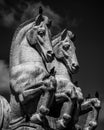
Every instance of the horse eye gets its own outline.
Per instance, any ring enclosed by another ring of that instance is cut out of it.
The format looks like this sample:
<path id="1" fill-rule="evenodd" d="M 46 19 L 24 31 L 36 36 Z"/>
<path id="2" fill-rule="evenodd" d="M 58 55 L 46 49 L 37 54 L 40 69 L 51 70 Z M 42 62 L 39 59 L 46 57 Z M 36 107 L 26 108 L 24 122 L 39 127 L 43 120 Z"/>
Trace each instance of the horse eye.
<path id="1" fill-rule="evenodd" d="M 45 31 L 43 30 L 41 30 L 37 32 L 39 36 L 40 35 L 42 38 L 45 34 Z"/>
<path id="2" fill-rule="evenodd" d="M 69 50 L 70 46 L 69 44 L 65 45 L 64 44 L 63 48 L 65 51 Z"/>

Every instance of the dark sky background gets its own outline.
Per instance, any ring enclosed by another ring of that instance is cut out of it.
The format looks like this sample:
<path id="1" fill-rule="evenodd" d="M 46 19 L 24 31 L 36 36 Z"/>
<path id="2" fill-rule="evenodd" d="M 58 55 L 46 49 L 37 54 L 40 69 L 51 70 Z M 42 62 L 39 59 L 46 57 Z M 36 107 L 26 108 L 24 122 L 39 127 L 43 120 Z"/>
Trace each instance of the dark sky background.
<path id="1" fill-rule="evenodd" d="M 73 32 L 76 36 L 76 43 L 75 41 L 76 51 L 77 56 L 80 66 L 80 72 L 73 76 L 76 81 L 77 79 L 85 97 L 89 93 L 91 93 L 93 97 L 95 95 L 94 94 L 97 90 L 100 94 L 100 98 L 102 102 L 102 109 L 100 113 L 99 120 L 99 126 L 96 130 L 103 130 L 104 128 L 104 84 L 104 77 L 104 67 L 103 61 L 104 59 L 104 20 L 103 7 L 101 2 L 100 1 L 96 2 L 82 1 L 76 0 L 65 0 L 61 1 L 55 0 L 43 0 L 45 1 L 31 0 L 0 0 L 0 93 L 6 97 L 8 100 L 9 98 L 9 77 L 8 73 L 9 55 L 10 47 L 13 34 L 18 25 L 28 19 L 37 15 L 37 10 L 40 5 L 42 6 L 44 10 L 44 14 L 45 14 L 50 17 L 49 18 L 53 20 L 53 26 L 52 31 L 53 35 L 56 34 L 61 31 L 65 28 L 67 28 Z"/>

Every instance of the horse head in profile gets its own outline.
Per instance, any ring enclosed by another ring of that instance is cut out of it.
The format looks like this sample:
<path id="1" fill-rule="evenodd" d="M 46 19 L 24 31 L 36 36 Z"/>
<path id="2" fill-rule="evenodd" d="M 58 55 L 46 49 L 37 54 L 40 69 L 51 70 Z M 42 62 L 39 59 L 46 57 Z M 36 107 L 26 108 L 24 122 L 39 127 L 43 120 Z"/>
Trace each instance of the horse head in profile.
<path id="1" fill-rule="evenodd" d="M 40 14 L 36 17 L 36 20 L 32 27 L 32 29 L 31 29 L 27 39 L 29 39 L 27 40 L 31 43 L 29 44 L 35 47 L 35 49 L 38 49 L 38 53 L 39 52 L 41 56 L 45 58 L 46 62 L 51 62 L 53 60 L 54 56 L 52 48 L 52 44 L 50 38 L 51 40 L 51 31 L 50 33 L 51 22 L 48 18 L 47 16 L 42 15 L 42 10 L 41 12 L 39 11 Z"/>
<path id="2" fill-rule="evenodd" d="M 79 68 L 79 64 L 76 56 L 74 43 L 72 42 L 76 39 L 75 38 L 74 34 L 70 31 L 69 32 L 66 28 L 61 34 L 59 34 L 60 36 L 59 37 L 57 36 L 53 37 L 53 43 L 52 41 L 53 50 L 57 59 L 61 60 L 65 65 L 71 73 L 75 73 L 77 72 Z"/>
<path id="3" fill-rule="evenodd" d="M 77 101 L 78 105 L 74 106 L 75 107 L 72 115 L 72 112 L 73 108 L 72 106 L 75 105 L 70 95 L 70 102 L 65 103 L 67 104 L 66 107 L 64 103 L 64 110 L 63 108 L 64 113 L 62 113 L 60 117 L 64 117 L 60 119 L 62 120 L 58 120 L 58 127 L 60 130 L 66 127 L 69 122 L 68 128 L 72 129 L 74 128 L 69 128 L 75 126 L 76 127 L 75 129 L 82 129 L 80 125 L 80 128 L 77 123 L 80 122 L 79 119 L 79 117 L 85 114 L 88 114 L 85 124 L 83 128 L 84 130 L 86 129 L 91 130 L 96 128 L 98 123 L 98 118 L 100 106 L 100 102 L 97 96 L 95 98 L 91 98 L 87 100 L 83 98 L 83 95 L 80 88 L 76 84 L 69 80 L 69 82 L 72 82 L 73 86 L 74 87 L 77 98 L 76 103 Z M 75 37 L 73 33 L 72 32 L 65 29 L 64 31 L 53 37 L 52 46 L 53 46 L 53 50 L 55 54 L 57 61 L 62 63 L 66 66 L 69 76 L 70 74 L 69 79 L 72 73 L 73 74 L 77 72 L 79 68 L 79 64 L 77 59 L 75 51 L 75 47 L 73 43 L 75 39 Z M 63 68 L 59 67 L 61 68 L 57 67 L 60 69 L 55 69 L 60 72 L 58 73 L 57 71 L 56 74 L 56 79 L 57 79 L 63 75 L 62 79 L 66 80 L 65 79 L 66 73 L 64 73 Z M 68 123 L 65 119 L 66 118 L 64 114 L 66 114 L 67 111 L 67 118 L 68 120 L 68 116 L 70 117 L 72 116 L 72 120 L 73 124 L 74 125 L 70 124 L 70 120 Z M 68 93 L 68 89 L 71 88 L 70 83 L 65 89 Z M 56 94 L 56 98 L 62 97 L 61 93 L 58 94 L 60 95 Z M 59 76 L 57 77 L 57 73 L 61 76 Z M 56 92 L 57 94 L 59 90 L 57 90 Z M 69 105 L 70 107 L 67 106 Z M 62 83 L 62 80 L 61 81 Z M 72 102 L 72 105 L 71 104 Z M 61 110 L 62 112 L 62 109 Z"/>
<path id="4" fill-rule="evenodd" d="M 43 15 L 42 12 L 41 8 L 39 11 L 39 15 L 35 18 L 29 20 L 20 25 L 15 32 L 13 38 L 10 53 L 10 68 L 14 66 L 18 65 L 24 62 L 30 61 L 30 58 L 31 60 L 31 61 L 35 61 L 36 57 L 36 56 L 33 55 L 32 58 L 29 57 L 29 52 L 23 47 L 28 46 L 29 50 L 31 45 L 34 49 L 35 50 L 39 52 L 41 56 L 45 61 L 46 62 L 51 62 L 51 59 L 52 61 L 54 56 L 53 54 L 51 40 L 50 41 L 51 34 L 50 32 L 51 22 L 48 18 L 48 17 Z M 20 54 L 21 52 L 21 56 Z M 27 53 L 28 55 L 26 55 Z M 32 54 L 32 51 L 31 52 Z"/>
<path id="5" fill-rule="evenodd" d="M 61 103 L 62 106 L 61 107 L 60 113 L 59 113 L 56 118 L 56 113 L 55 115 L 56 119 L 58 117 L 56 125 L 57 129 L 65 128 L 71 119 L 72 117 L 73 119 L 72 115 L 73 107 L 75 103 L 73 99 L 76 99 L 76 95 L 75 86 L 72 81 L 72 74 L 77 72 L 79 68 L 79 66 L 75 51 L 75 47 L 73 41 L 74 43 L 74 38 L 75 38 L 73 33 L 72 32 L 65 29 L 65 30 L 60 33 L 52 38 L 52 43 L 53 51 L 55 55 L 55 59 L 52 63 L 53 66 L 55 66 L 56 72 L 55 76 L 57 83 L 56 94 L 55 92 L 56 105 L 54 105 L 57 109 L 57 104 Z M 54 107 L 53 109 L 55 109 Z"/>

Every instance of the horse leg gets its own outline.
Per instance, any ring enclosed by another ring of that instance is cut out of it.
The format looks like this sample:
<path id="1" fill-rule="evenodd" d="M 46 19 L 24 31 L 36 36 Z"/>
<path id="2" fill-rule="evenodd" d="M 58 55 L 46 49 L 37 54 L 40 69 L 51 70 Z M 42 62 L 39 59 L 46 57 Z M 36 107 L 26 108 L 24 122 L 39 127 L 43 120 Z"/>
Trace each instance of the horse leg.
<path id="1" fill-rule="evenodd" d="M 44 98 L 43 102 L 42 100 L 42 104 L 39 109 L 39 110 L 41 114 L 45 115 L 49 113 L 49 108 L 50 108 L 53 101 L 55 95 L 56 87 L 57 86 L 55 78 L 53 76 L 49 76 L 51 77 L 47 80 L 46 80 L 44 84 L 46 87 L 47 88 L 43 96 Z"/>
<path id="2" fill-rule="evenodd" d="M 72 117 L 72 112 L 73 114 L 74 107 L 76 103 L 76 98 L 77 100 L 76 96 L 76 92 L 74 90 L 74 88 L 71 93 L 67 91 L 67 92 L 64 93 L 68 96 L 68 100 L 64 102 L 61 110 L 61 115 L 59 116 L 62 118 L 57 121 L 57 128 L 60 129 L 66 128 L 67 124 L 71 121 Z"/>
<path id="3" fill-rule="evenodd" d="M 88 113 L 89 112 L 92 111 L 92 105 L 95 106 L 96 108 L 97 106 L 100 107 L 100 105 L 99 104 L 100 104 L 100 101 L 98 100 L 98 98 L 91 98 L 91 99 L 88 99 L 84 101 L 81 105 L 80 115 L 82 115 Z M 99 104 L 98 103 L 99 103 Z"/>
<path id="4" fill-rule="evenodd" d="M 44 85 L 46 89 L 45 88 L 44 95 L 40 98 L 44 98 L 43 99 L 41 103 L 41 106 L 39 107 L 39 111 L 38 115 L 36 114 L 34 114 L 31 118 L 32 121 L 35 121 L 36 116 L 38 116 L 40 120 L 42 122 L 47 114 L 49 113 L 49 110 L 53 101 L 55 93 L 56 87 L 56 81 L 52 75 L 48 80 L 44 81 Z"/>
<path id="5" fill-rule="evenodd" d="M 10 118 L 10 114 L 11 110 L 10 105 L 6 99 L 2 96 L 0 94 L 0 130 L 3 129 L 8 129 L 9 128 Z"/>
<path id="6" fill-rule="evenodd" d="M 78 87 L 73 88 L 75 89 L 77 95 L 77 99 L 76 103 L 74 107 L 73 118 L 72 116 L 72 121 L 75 126 L 75 129 L 78 130 L 76 129 L 81 129 L 81 127 L 77 124 L 79 120 L 79 116 L 81 107 L 81 103 L 83 102 L 83 95 L 80 88 Z"/>
<path id="7" fill-rule="evenodd" d="M 87 118 L 86 122 L 84 126 L 83 130 L 95 130 L 95 129 L 97 126 L 98 122 L 98 118 L 99 112 L 101 107 L 100 102 L 97 98 L 95 98 L 93 103 L 92 106 L 92 111 L 89 112 Z"/>
<path id="8" fill-rule="evenodd" d="M 32 89 L 26 90 L 25 90 L 19 94 L 19 99 L 22 104 L 24 104 L 28 101 L 35 97 L 37 97 L 37 95 L 41 95 L 42 93 L 46 88 L 44 86 L 40 86 L 40 87 Z"/>

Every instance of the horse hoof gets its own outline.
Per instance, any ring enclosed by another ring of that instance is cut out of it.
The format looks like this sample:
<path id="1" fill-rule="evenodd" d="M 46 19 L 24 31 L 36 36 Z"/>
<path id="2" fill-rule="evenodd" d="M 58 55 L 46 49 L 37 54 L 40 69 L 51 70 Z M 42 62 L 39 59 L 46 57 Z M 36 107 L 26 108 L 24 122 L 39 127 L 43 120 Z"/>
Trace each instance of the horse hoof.
<path id="1" fill-rule="evenodd" d="M 70 121 L 71 120 L 71 116 L 69 114 L 65 113 L 63 116 L 63 119 L 66 121 Z"/>
<path id="2" fill-rule="evenodd" d="M 59 119 L 56 123 L 56 126 L 57 130 L 62 130 L 66 128 L 65 124 L 64 123 L 63 119 L 60 120 Z"/>
<path id="3" fill-rule="evenodd" d="M 30 119 L 31 122 L 34 123 L 38 124 L 42 124 L 42 119 L 40 115 L 41 114 L 36 114 L 32 115 L 32 117 Z"/>
<path id="4" fill-rule="evenodd" d="M 89 124 L 89 126 L 96 128 L 97 126 L 97 122 L 95 121 L 90 121 Z"/>
<path id="5" fill-rule="evenodd" d="M 47 115 L 49 113 L 49 109 L 44 106 L 42 106 L 39 108 L 39 112 L 44 115 Z"/>

